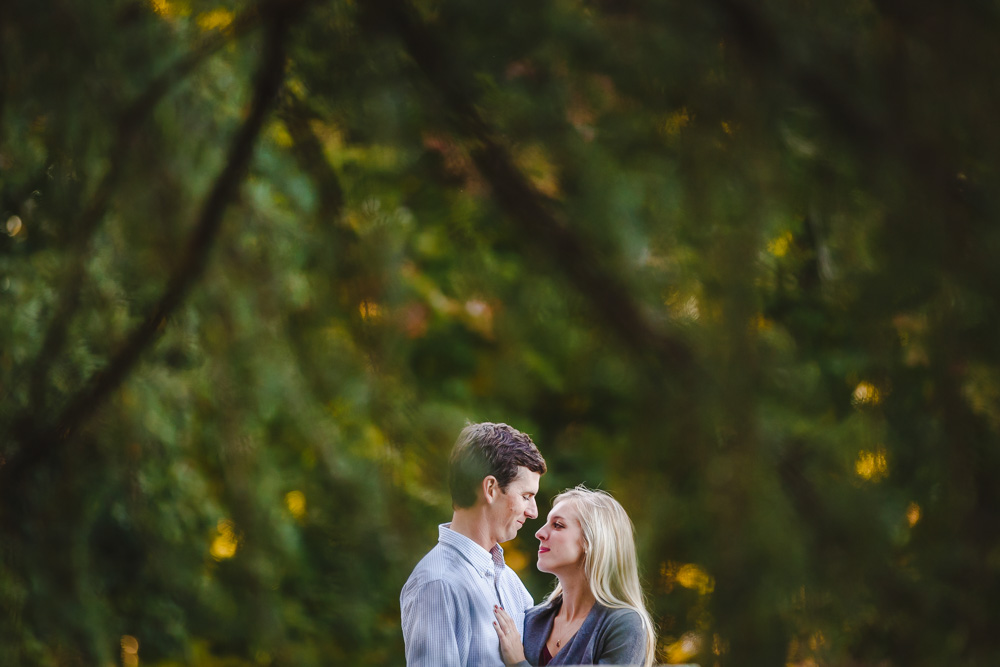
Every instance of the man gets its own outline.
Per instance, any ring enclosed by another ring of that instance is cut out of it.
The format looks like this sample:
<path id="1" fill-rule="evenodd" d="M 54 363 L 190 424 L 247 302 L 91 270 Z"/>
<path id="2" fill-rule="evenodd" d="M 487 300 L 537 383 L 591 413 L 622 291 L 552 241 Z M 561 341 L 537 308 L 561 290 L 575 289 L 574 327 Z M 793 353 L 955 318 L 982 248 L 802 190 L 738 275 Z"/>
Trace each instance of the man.
<path id="1" fill-rule="evenodd" d="M 521 629 L 525 612 L 534 602 L 514 571 L 505 565 L 500 543 L 513 539 L 526 520 L 537 517 L 536 496 L 541 475 L 547 465 L 529 436 L 505 424 L 481 423 L 468 425 L 461 432 L 453 448 L 449 465 L 449 482 L 453 507 L 452 523 L 439 525 L 439 543 L 417 564 L 401 592 L 400 601 L 407 667 L 504 667 L 494 627 L 494 605 L 502 606 Z"/>

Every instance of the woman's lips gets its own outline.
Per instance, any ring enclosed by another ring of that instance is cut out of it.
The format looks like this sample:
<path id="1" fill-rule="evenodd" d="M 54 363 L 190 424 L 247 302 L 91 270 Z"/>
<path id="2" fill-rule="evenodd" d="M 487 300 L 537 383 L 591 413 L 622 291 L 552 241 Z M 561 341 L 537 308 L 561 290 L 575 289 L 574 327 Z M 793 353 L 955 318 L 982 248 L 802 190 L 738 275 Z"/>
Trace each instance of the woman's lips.
<path id="1" fill-rule="evenodd" d="M 549 551 L 549 549 L 545 547 L 539 547 L 538 553 L 541 554 L 541 553 L 545 553 Z"/>

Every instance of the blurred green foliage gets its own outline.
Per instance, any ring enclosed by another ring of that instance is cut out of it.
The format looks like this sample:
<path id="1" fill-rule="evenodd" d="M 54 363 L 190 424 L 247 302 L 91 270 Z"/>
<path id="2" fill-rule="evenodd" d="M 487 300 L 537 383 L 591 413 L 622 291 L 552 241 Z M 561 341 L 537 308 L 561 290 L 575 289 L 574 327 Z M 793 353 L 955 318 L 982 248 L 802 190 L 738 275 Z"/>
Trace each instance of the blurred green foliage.
<path id="1" fill-rule="evenodd" d="M 113 0 L 109 2 L 7 0 L 0 9 L 0 641 L 0 665 L 398 665 L 403 663 L 397 591 L 451 514 L 443 470 L 450 445 L 465 420 L 506 421 L 532 434 L 549 463 L 541 499 L 581 482 L 613 491 L 635 520 L 650 604 L 660 626 L 661 661 L 729 665 L 996 665 L 1000 606 L 1000 359 L 998 181 L 1000 82 L 996 3 L 859 0 L 825 4 L 794 1 L 515 0 L 501 4 L 466 0 Z M 507 550 L 537 600 L 553 583 L 533 568 L 535 522 Z"/>

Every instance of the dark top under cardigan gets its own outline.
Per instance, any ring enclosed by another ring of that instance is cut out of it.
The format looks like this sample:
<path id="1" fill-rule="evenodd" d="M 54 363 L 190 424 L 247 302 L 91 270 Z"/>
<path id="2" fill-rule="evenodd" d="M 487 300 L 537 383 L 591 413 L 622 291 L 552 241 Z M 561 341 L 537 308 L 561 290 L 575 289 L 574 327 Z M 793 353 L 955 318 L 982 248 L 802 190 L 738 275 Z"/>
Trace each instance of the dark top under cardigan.
<path id="1" fill-rule="evenodd" d="M 577 632 L 560 649 L 552 658 L 548 665 L 585 665 L 598 664 L 621 665 L 644 665 L 646 646 L 646 637 L 640 616 L 634 609 L 611 609 L 596 602 Z M 560 595 L 550 602 L 538 605 L 526 611 L 523 640 L 526 662 L 519 663 L 517 667 L 538 666 L 542 650 L 551 633 L 554 619 L 563 602 Z"/>

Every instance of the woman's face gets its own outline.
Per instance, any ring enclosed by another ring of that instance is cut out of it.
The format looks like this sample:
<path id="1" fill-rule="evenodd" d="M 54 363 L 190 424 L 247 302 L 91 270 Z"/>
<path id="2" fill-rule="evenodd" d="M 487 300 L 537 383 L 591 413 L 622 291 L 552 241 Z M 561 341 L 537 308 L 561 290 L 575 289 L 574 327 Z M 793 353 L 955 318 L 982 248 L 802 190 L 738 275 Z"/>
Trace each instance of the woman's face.
<path id="1" fill-rule="evenodd" d="M 583 569 L 585 554 L 585 541 L 579 515 L 574 502 L 565 500 L 556 504 L 549 513 L 546 524 L 534 534 L 540 542 L 537 567 L 540 571 L 555 574 L 578 568 Z"/>

